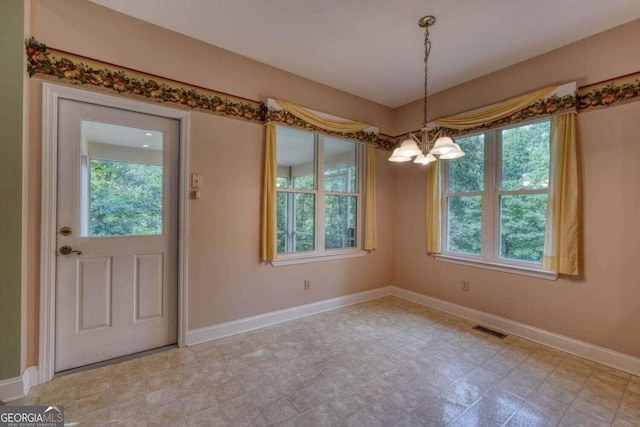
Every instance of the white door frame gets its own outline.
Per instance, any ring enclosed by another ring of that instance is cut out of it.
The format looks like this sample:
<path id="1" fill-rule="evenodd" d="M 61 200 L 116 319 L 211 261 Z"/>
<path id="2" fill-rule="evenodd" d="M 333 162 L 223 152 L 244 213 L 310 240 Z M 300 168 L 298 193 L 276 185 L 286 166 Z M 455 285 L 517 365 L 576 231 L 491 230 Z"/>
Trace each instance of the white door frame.
<path id="1" fill-rule="evenodd" d="M 39 350 L 39 365 L 40 383 L 49 382 L 54 376 L 55 338 L 56 253 L 57 219 L 57 161 L 58 99 L 66 99 L 180 120 L 179 202 L 178 247 L 178 346 L 183 347 L 186 343 L 187 276 L 188 236 L 188 218 L 189 172 L 188 165 L 190 112 L 132 100 L 81 89 L 51 83 L 43 82 L 42 107 L 42 147 L 41 246 L 40 325 Z"/>

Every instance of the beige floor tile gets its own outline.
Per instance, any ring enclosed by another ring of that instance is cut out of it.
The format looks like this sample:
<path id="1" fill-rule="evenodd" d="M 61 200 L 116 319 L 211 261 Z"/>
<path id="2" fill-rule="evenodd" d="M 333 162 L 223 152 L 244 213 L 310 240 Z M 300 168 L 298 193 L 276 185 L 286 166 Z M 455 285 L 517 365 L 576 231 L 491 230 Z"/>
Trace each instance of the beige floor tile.
<path id="1" fill-rule="evenodd" d="M 554 371 L 544 380 L 551 385 L 556 387 L 561 388 L 571 393 L 576 394 L 581 390 L 586 382 L 587 378 L 579 377 L 573 377 L 569 375 L 565 374 L 561 372 Z"/>
<path id="2" fill-rule="evenodd" d="M 386 427 L 381 421 L 377 419 L 365 409 L 363 409 L 345 420 L 344 425 L 347 427 L 360 427 L 364 426 L 371 427 Z"/>
<path id="3" fill-rule="evenodd" d="M 104 393 L 93 394 L 89 396 L 81 398 L 75 401 L 72 407 L 73 412 L 74 416 L 81 416 L 85 414 L 97 411 L 108 407 L 110 397 L 108 392 L 102 392 Z"/>
<path id="4" fill-rule="evenodd" d="M 296 424 L 302 426 L 330 426 L 334 425 L 340 421 L 340 417 L 328 403 L 323 403 L 311 409 L 303 414 L 295 420 Z"/>
<path id="5" fill-rule="evenodd" d="M 158 407 L 147 409 L 148 427 L 172 426 L 177 425 L 186 424 L 186 420 L 184 410 L 180 402 L 181 401 L 174 401 Z"/>
<path id="6" fill-rule="evenodd" d="M 439 424 L 447 424 L 456 418 L 468 408 L 459 403 L 450 401 L 439 396 L 432 399 L 416 410 L 412 411 L 411 415 L 418 421 L 428 425 Z"/>
<path id="7" fill-rule="evenodd" d="M 145 416 L 146 407 L 145 398 L 141 396 L 131 400 L 123 400 L 111 405 L 109 413 L 109 420 L 112 421 L 121 420 L 138 416 Z"/>
<path id="8" fill-rule="evenodd" d="M 638 394 L 640 394 L 640 377 L 636 376 L 632 376 L 628 385 L 628 390 Z"/>
<path id="9" fill-rule="evenodd" d="M 603 427 L 611 425 L 611 420 L 608 420 L 599 418 L 593 414 L 589 414 L 576 410 L 578 409 L 571 407 L 567 412 L 562 419 L 559 426 L 566 427 L 573 427 L 577 426 L 584 427 Z"/>
<path id="10" fill-rule="evenodd" d="M 135 399 L 139 397 L 144 397 L 145 393 L 149 391 L 146 387 L 146 382 L 142 381 L 140 382 L 136 382 L 129 385 L 122 385 L 112 386 L 111 391 L 111 398 L 112 402 L 116 402 L 124 400 L 131 400 Z"/>
<path id="11" fill-rule="evenodd" d="M 260 411 L 269 426 L 277 426 L 297 416 L 298 414 L 294 407 L 290 404 L 286 398 L 281 398 L 261 408 Z"/>
<path id="12" fill-rule="evenodd" d="M 482 416 L 483 415 L 479 413 L 474 411 L 467 411 L 461 415 L 448 425 L 450 427 L 468 427 L 472 426 L 491 427 L 499 427 L 501 424 L 494 420 L 490 418 Z"/>
<path id="13" fill-rule="evenodd" d="M 226 418 L 231 421 L 245 414 L 255 413 L 257 409 L 251 400 L 248 396 L 243 395 L 223 402 L 221 402 L 220 406 Z"/>
<path id="14" fill-rule="evenodd" d="M 81 414 L 77 414 L 72 411 L 70 416 L 65 415 L 65 424 L 78 425 L 85 427 L 86 426 L 106 426 L 108 423 L 108 408 L 103 408 L 98 410 L 86 413 Z"/>
<path id="15" fill-rule="evenodd" d="M 488 426 L 505 423 L 510 426 L 542 426 L 559 424 L 565 426 L 640 425 L 640 378 L 512 335 L 502 340 L 473 331 L 471 322 L 393 297 L 387 297 L 191 347 L 162 352 L 110 366 L 65 376 L 33 388 L 28 397 L 15 403 L 63 404 L 69 418 L 104 426 L 111 418 L 112 425 L 249 425 L 309 426 L 314 425 L 371 426 Z"/>
<path id="16" fill-rule="evenodd" d="M 544 409 L 539 408 L 533 405 L 525 405 L 518 410 L 508 421 L 505 425 L 508 427 L 524 426 L 531 427 L 549 427 L 556 426 L 563 416 L 556 413 L 551 413 Z"/>
<path id="17" fill-rule="evenodd" d="M 403 390 L 399 390 L 387 397 L 389 400 L 406 411 L 410 412 L 425 404 L 428 398 L 421 397 L 405 389 Z M 434 396 L 438 393 L 434 388 Z"/>
<path id="18" fill-rule="evenodd" d="M 338 395 L 328 402 L 338 416 L 339 420 L 343 420 L 351 416 L 361 410 L 362 406 L 358 403 L 358 399 L 352 394 L 349 393 L 344 395 Z"/>
<path id="19" fill-rule="evenodd" d="M 640 419 L 636 418 L 628 417 L 624 415 L 617 415 L 612 425 L 614 427 L 636 427 L 640 425 Z"/>
<path id="20" fill-rule="evenodd" d="M 267 427 L 267 423 L 259 412 L 256 410 L 251 412 L 242 414 L 236 418 L 229 421 L 230 425 L 234 426 L 243 427 Z"/>
<path id="21" fill-rule="evenodd" d="M 465 385 L 461 383 L 454 383 L 442 392 L 440 396 L 448 400 L 459 403 L 464 406 L 467 407 L 471 405 L 475 402 L 481 397 L 482 393 L 477 390 L 473 388 L 470 388 Z"/>
<path id="22" fill-rule="evenodd" d="M 141 415 L 133 417 L 130 418 L 117 420 L 109 422 L 109 427 L 147 427 L 148 423 L 146 415 Z"/>
<path id="23" fill-rule="evenodd" d="M 413 418 L 413 417 L 409 416 L 394 425 L 393 427 L 424 427 L 424 425 Z"/>
<path id="24" fill-rule="evenodd" d="M 635 419 L 640 426 L 640 394 L 635 393 L 631 391 L 627 391 L 622 401 L 618 410 L 617 414 L 624 417 L 628 419 Z"/>
<path id="25" fill-rule="evenodd" d="M 98 378 L 98 379 L 85 382 L 79 385 L 77 393 L 81 396 L 87 396 L 98 393 L 110 392 L 111 386 L 111 382 L 106 379 Z"/>
<path id="26" fill-rule="evenodd" d="M 145 383 L 145 389 L 148 391 L 153 391 L 172 386 L 176 384 L 173 374 L 168 375 L 164 374 L 158 374 L 153 376 L 146 378 Z"/>
<path id="27" fill-rule="evenodd" d="M 149 392 L 146 396 L 146 404 L 148 409 L 150 409 L 165 405 L 171 402 L 177 401 L 180 397 L 180 393 L 178 387 L 174 385 L 174 386 L 167 387 Z"/>
<path id="28" fill-rule="evenodd" d="M 501 424 L 505 423 L 517 410 L 519 407 L 521 402 L 514 400 L 509 400 L 505 399 L 498 401 L 486 398 L 482 398 L 472 406 L 467 412 L 470 412 L 474 414 L 480 419 L 490 419 Z"/>
<path id="29" fill-rule="evenodd" d="M 221 411 L 220 407 L 211 407 L 194 413 L 186 412 L 189 414 L 188 419 L 188 423 L 190 427 L 210 427 L 227 426 L 229 425 L 227 421 Z"/>
<path id="30" fill-rule="evenodd" d="M 385 425 L 393 425 L 405 419 L 409 414 L 408 412 L 399 406 L 389 401 L 379 401 L 367 408 L 370 414 L 371 414 Z"/>
<path id="31" fill-rule="evenodd" d="M 182 403 L 186 413 L 191 414 L 195 413 L 207 408 L 214 407 L 219 407 L 219 403 L 215 397 L 209 390 L 205 391 L 181 398 Z"/>

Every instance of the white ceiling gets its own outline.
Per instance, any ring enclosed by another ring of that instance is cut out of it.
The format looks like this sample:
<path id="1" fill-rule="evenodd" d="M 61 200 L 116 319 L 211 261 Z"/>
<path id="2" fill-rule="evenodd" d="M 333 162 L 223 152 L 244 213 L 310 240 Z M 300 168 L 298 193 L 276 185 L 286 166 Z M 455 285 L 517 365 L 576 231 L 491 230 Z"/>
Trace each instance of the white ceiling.
<path id="1" fill-rule="evenodd" d="M 640 0 L 444 0 L 236 0 L 91 0 L 94 2 L 279 68 L 391 107 L 396 107 L 422 97 L 423 89 L 424 31 L 416 25 L 419 18 L 426 14 L 436 15 L 437 21 L 431 29 L 432 50 L 429 63 L 429 92 L 434 93 L 527 59 L 621 24 L 640 18 Z"/>
<path id="2" fill-rule="evenodd" d="M 145 148 L 151 150 L 162 150 L 163 146 L 163 133 L 159 131 L 149 130 L 129 127 L 85 120 L 82 120 L 82 137 L 89 142 L 106 144 L 137 148 Z"/>

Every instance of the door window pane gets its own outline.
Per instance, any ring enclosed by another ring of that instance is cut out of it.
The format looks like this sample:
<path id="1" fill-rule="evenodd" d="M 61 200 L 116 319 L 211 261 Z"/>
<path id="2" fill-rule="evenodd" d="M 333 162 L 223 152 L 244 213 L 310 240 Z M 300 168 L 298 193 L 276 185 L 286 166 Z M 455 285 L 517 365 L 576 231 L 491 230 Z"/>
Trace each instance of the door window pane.
<path id="1" fill-rule="evenodd" d="M 161 235 L 163 231 L 163 136 L 162 132 L 127 127 L 83 120 L 81 127 L 82 138 L 81 153 L 81 235 L 90 237 L 144 235 Z"/>
<path id="2" fill-rule="evenodd" d="M 325 191 L 355 193 L 357 187 L 356 164 L 356 143 L 328 137 L 324 137 L 324 187 Z"/>
<path id="3" fill-rule="evenodd" d="M 502 190 L 527 190 L 544 189 L 548 188 L 549 168 L 549 149 L 550 121 L 539 122 L 502 131 L 502 164 L 501 171 L 502 181 L 501 186 Z"/>
<path id="4" fill-rule="evenodd" d="M 465 153 L 464 157 L 449 162 L 449 193 L 472 192 L 483 191 L 484 185 L 484 135 L 482 134 L 455 139 Z"/>
<path id="5" fill-rule="evenodd" d="M 453 196 L 448 198 L 448 207 L 447 248 L 449 251 L 473 254 L 480 254 L 481 250 L 482 218 L 482 196 L 469 196 L 455 197 Z"/>
<path id="6" fill-rule="evenodd" d="M 276 126 L 277 149 L 277 163 L 276 186 L 279 188 L 290 188 L 308 190 L 314 190 L 314 164 L 315 138 L 313 133 L 306 132 L 284 127 Z"/>
<path id="7" fill-rule="evenodd" d="M 525 195 L 504 195 L 500 197 L 500 258 L 536 262 L 541 262 L 544 242 L 547 200 L 547 194 L 529 194 Z"/>
<path id="8" fill-rule="evenodd" d="M 162 166 L 100 160 L 92 160 L 90 164 L 90 236 L 162 235 Z"/>
<path id="9" fill-rule="evenodd" d="M 356 235 L 357 201 L 357 197 L 351 196 L 327 195 L 325 199 L 325 249 L 332 249 L 356 247 Z"/>

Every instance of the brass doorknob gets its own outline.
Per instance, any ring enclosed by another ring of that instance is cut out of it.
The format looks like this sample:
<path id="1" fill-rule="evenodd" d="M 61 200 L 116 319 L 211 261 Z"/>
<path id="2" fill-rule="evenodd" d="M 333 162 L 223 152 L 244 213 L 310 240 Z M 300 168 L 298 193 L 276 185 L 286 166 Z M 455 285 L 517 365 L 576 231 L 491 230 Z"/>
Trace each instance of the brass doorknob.
<path id="1" fill-rule="evenodd" d="M 65 245 L 66 246 L 62 246 L 59 250 L 59 253 L 63 255 L 69 255 L 73 253 L 78 253 L 76 254 L 80 255 L 83 253 L 79 250 L 73 250 L 73 248 L 69 246 Z"/>

